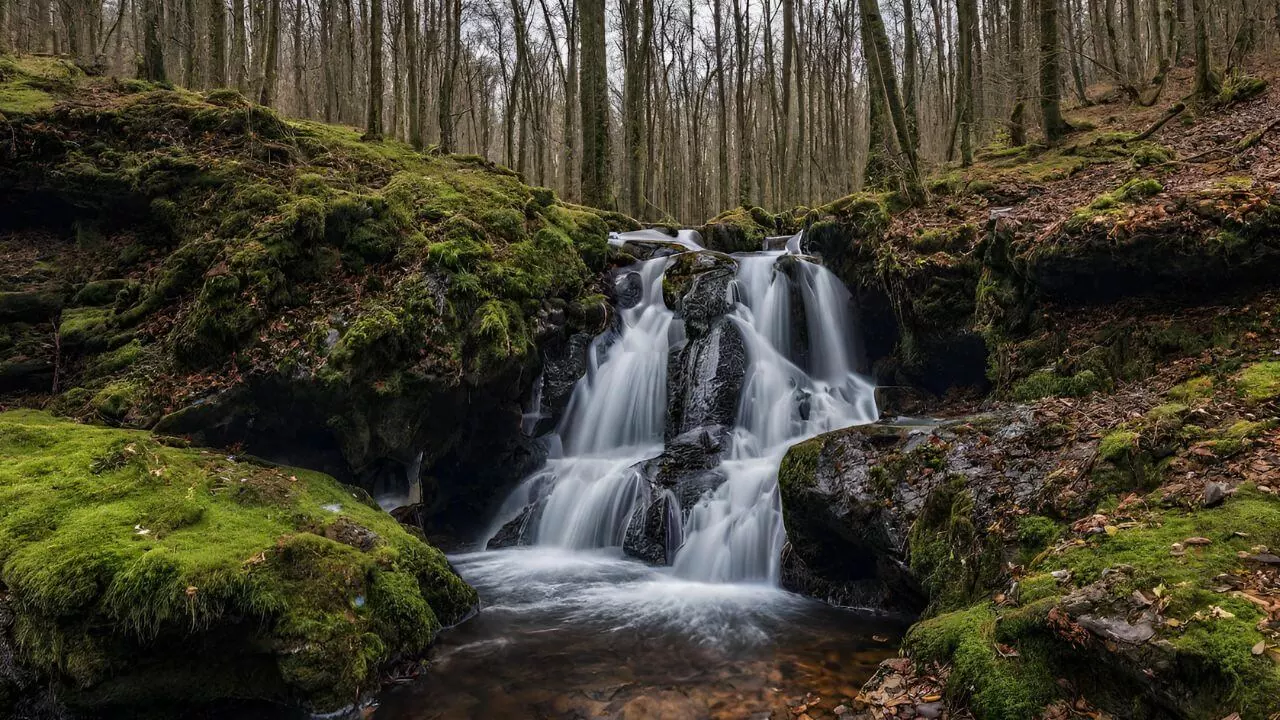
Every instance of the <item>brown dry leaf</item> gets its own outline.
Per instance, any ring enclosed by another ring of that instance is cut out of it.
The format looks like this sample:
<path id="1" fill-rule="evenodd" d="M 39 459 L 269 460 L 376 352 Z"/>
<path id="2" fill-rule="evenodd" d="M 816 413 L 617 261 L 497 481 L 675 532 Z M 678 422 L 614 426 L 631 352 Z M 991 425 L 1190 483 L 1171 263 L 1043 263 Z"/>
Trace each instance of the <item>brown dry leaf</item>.
<path id="1" fill-rule="evenodd" d="M 1266 640 L 1260 641 L 1252 647 L 1251 652 L 1254 656 L 1259 656 L 1263 654 L 1266 650 Z"/>

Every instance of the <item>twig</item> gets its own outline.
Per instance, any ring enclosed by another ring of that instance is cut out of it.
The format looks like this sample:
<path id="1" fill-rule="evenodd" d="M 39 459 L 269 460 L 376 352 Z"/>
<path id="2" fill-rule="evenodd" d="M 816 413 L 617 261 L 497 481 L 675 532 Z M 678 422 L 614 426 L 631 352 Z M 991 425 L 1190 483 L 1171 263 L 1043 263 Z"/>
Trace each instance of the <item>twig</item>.
<path id="1" fill-rule="evenodd" d="M 1142 141 L 1150 137 L 1172 119 L 1180 114 L 1186 109 L 1186 104 L 1179 102 L 1172 106 L 1157 120 L 1143 132 L 1131 139 L 1125 142 L 1126 145 Z"/>

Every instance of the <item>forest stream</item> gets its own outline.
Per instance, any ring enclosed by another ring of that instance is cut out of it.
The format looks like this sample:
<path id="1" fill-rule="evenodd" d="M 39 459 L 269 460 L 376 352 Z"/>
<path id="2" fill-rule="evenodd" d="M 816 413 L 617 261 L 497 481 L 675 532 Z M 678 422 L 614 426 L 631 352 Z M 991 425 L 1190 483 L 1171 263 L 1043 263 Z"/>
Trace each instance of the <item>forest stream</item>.
<path id="1" fill-rule="evenodd" d="M 482 612 L 441 637 L 425 679 L 390 691 L 383 699 L 378 718 L 587 717 L 750 717 L 801 704 L 833 710 L 853 698 L 903 629 L 893 621 L 828 606 L 778 589 L 785 540 L 777 480 L 778 466 L 789 445 L 820 433 L 877 418 L 871 383 L 859 374 L 851 296 L 831 273 L 801 254 L 801 236 L 774 239 L 770 249 L 730 256 L 702 250 L 696 231 L 674 237 L 650 232 L 618 234 L 613 244 L 657 247 L 651 258 L 616 273 L 617 321 L 592 343 L 588 373 L 579 381 L 561 422 L 545 435 L 551 457 L 510 496 L 485 540 L 489 550 L 454 556 L 455 568 L 481 594 Z M 691 287 L 673 302 L 671 290 L 692 269 Z"/>

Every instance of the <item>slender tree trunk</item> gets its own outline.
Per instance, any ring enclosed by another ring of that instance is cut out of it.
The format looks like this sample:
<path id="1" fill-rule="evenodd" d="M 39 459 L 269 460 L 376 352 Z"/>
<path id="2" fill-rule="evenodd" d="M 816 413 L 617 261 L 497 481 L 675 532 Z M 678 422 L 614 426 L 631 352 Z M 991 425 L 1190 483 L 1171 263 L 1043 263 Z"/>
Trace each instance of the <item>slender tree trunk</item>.
<path id="1" fill-rule="evenodd" d="M 232 56 L 231 61 L 233 78 L 236 88 L 242 92 L 246 92 L 248 88 L 248 51 L 246 21 L 246 9 L 245 0 L 232 0 L 232 19 L 233 25 Z"/>
<path id="2" fill-rule="evenodd" d="M 209 0 L 209 20 L 211 48 L 210 57 L 210 71 L 209 84 L 213 87 L 218 88 L 225 87 L 227 83 L 227 29 L 226 25 L 227 19 L 225 0 Z"/>
<path id="3" fill-rule="evenodd" d="M 1014 103 L 1009 122 L 1010 141 L 1012 146 L 1018 147 L 1026 144 L 1025 104 L 1026 98 L 1023 32 L 1024 15 L 1023 0 L 1011 0 L 1009 24 L 1010 30 L 1010 51 L 1011 65 L 1010 70 L 1013 82 Z"/>
<path id="4" fill-rule="evenodd" d="M 1039 28 L 1040 62 L 1039 66 L 1042 121 L 1046 139 L 1051 145 L 1059 142 L 1070 129 L 1061 113 L 1060 102 L 1061 71 L 1058 23 L 1058 0 L 1039 0 Z"/>
<path id="5" fill-rule="evenodd" d="M 334 7 L 333 0 L 320 0 L 320 35 L 319 40 L 323 91 L 324 95 L 323 108 L 323 117 L 326 122 L 334 122 L 335 99 L 333 45 Z"/>
<path id="6" fill-rule="evenodd" d="M 182 37 L 183 52 L 182 59 L 183 70 L 182 81 L 184 86 L 194 89 L 198 87 L 197 59 L 196 0 L 183 0 Z"/>
<path id="7" fill-rule="evenodd" d="M 724 45 L 722 27 L 722 0 L 713 0 L 713 13 L 715 68 L 718 102 L 718 193 L 717 206 L 721 208 L 727 207 L 731 197 L 730 184 L 728 126 L 728 102 L 724 64 Z"/>
<path id="8" fill-rule="evenodd" d="M 904 36 L 903 93 L 911 145 L 918 150 L 919 144 L 919 120 L 917 98 L 917 58 L 919 53 L 914 16 L 913 0 L 903 0 L 904 21 L 903 38 Z"/>
<path id="9" fill-rule="evenodd" d="M 958 59 L 956 101 L 956 117 L 962 165 L 967 166 L 971 165 L 973 160 L 974 108 L 973 65 L 974 46 L 972 37 L 975 14 L 971 9 L 976 0 L 957 0 Z"/>
<path id="10" fill-rule="evenodd" d="M 281 25 L 280 27 L 281 0 L 270 0 L 268 9 L 269 17 L 267 21 L 263 77 L 259 102 L 263 105 L 269 106 L 274 105 L 279 65 Z"/>
<path id="11" fill-rule="evenodd" d="M 1195 65 L 1193 94 L 1198 101 L 1205 102 L 1211 99 L 1219 90 L 1219 83 L 1212 70 L 1208 37 L 1206 0 L 1190 0 L 1194 30 L 1194 43 Z"/>
<path id="12" fill-rule="evenodd" d="M 303 0 L 293 0 L 294 9 L 292 35 L 294 101 L 295 111 L 305 117 L 311 116 L 311 112 L 308 89 L 305 75 L 306 63 L 306 57 L 303 38 Z"/>
<path id="13" fill-rule="evenodd" d="M 438 120 L 440 136 L 439 147 L 442 153 L 451 153 L 455 151 L 455 140 L 453 110 L 454 94 L 460 51 L 461 0 L 444 0 L 446 9 L 442 14 L 441 22 L 444 33 L 444 60 L 441 73 L 438 113 Z M 489 143 L 487 137 L 483 143 L 486 151 Z"/>
<path id="14" fill-rule="evenodd" d="M 566 6 L 562 1 L 561 8 L 566 28 L 567 63 L 564 84 L 565 101 L 563 115 L 563 120 L 565 140 L 564 145 L 563 170 L 564 174 L 563 193 L 568 200 L 576 200 L 580 197 L 578 181 L 577 152 L 581 138 L 577 123 L 578 83 L 578 29 L 576 1 Z"/>
<path id="15" fill-rule="evenodd" d="M 581 119 L 583 131 L 582 158 L 582 194 L 584 204 L 595 207 L 607 207 L 609 203 L 609 138 L 608 133 L 609 117 L 605 17 L 605 0 L 579 0 L 579 29 L 581 40 Z"/>
<path id="16" fill-rule="evenodd" d="M 384 82 L 382 66 L 383 56 L 383 0 L 371 0 L 369 32 L 369 85 L 367 102 L 366 137 L 372 139 L 380 139 L 383 135 L 383 102 Z"/>
<path id="17" fill-rule="evenodd" d="M 420 149 L 424 146 L 421 117 L 418 45 L 418 21 L 416 13 L 415 0 L 403 0 L 402 9 L 405 38 L 405 61 L 408 68 L 408 135 L 410 143 L 415 149 Z"/>
<path id="18" fill-rule="evenodd" d="M 144 47 L 142 61 L 141 75 L 144 79 L 162 83 L 167 82 L 167 76 L 165 70 L 164 48 L 162 42 L 162 29 L 164 21 L 162 0 L 143 0 L 144 4 Z"/>
<path id="19" fill-rule="evenodd" d="M 915 201 L 923 197 L 915 148 L 911 136 L 905 111 L 899 91 L 889 41 L 881 16 L 877 0 L 859 0 L 860 13 L 871 43 L 870 47 L 871 57 L 880 86 L 877 90 L 883 94 L 889 117 L 892 123 L 901 165 L 900 182 L 904 193 Z"/>

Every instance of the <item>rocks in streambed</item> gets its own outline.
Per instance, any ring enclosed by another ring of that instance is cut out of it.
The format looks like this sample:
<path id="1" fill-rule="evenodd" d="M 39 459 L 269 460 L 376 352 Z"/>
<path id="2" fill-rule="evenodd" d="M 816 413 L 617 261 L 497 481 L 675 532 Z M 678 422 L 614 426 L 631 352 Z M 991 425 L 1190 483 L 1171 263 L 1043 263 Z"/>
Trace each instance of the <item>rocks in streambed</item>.
<path id="1" fill-rule="evenodd" d="M 15 712 L 13 688 L 33 676 L 77 715 L 131 715 L 137 707 L 161 714 L 192 712 L 209 703 L 261 700 L 328 712 L 344 707 L 379 684 L 381 669 L 400 659 L 422 655 L 439 629 L 464 617 L 478 601 L 475 592 L 453 572 L 443 555 L 372 505 L 367 496 L 318 473 L 257 461 L 240 461 L 223 453 L 167 446 L 148 433 L 77 424 L 28 410 L 0 414 L 0 488 L 8 497 L 0 513 L 0 716 Z M 22 643 L 7 642 L 14 627 L 21 629 Z"/>

